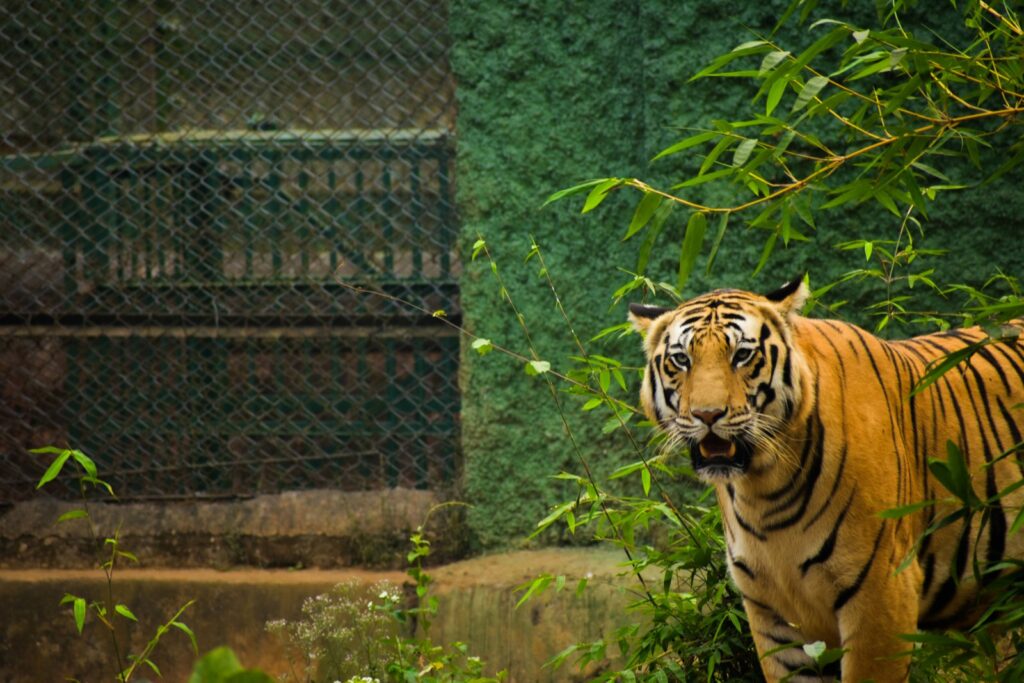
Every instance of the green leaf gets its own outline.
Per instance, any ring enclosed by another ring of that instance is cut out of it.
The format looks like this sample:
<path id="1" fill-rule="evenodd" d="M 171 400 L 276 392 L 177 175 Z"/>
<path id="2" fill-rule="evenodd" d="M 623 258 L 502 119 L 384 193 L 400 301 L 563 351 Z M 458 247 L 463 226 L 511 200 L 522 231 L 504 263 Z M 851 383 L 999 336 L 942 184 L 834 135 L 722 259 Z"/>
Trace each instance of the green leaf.
<path id="1" fill-rule="evenodd" d="M 118 550 L 117 555 L 137 564 L 139 561 L 136 555 L 130 551 L 122 550 Z"/>
<path id="2" fill-rule="evenodd" d="M 36 487 L 37 490 L 49 482 L 55 479 L 60 473 L 64 465 L 73 453 L 69 450 L 62 450 L 60 454 L 50 465 L 40 479 Z"/>
<path id="3" fill-rule="evenodd" d="M 730 216 L 728 212 L 723 212 L 720 216 L 718 230 L 714 240 L 712 246 L 708 259 L 705 274 L 710 275 L 712 267 L 726 232 Z"/>
<path id="4" fill-rule="evenodd" d="M 714 165 L 720 155 L 727 149 L 743 138 L 739 138 L 729 135 L 722 138 L 705 157 L 699 169 L 698 177 L 706 174 L 709 169 Z"/>
<path id="5" fill-rule="evenodd" d="M 549 196 L 543 204 L 541 208 L 543 208 L 550 204 L 563 198 L 584 192 L 609 180 L 605 178 L 591 180 L 568 188 L 557 191 Z"/>
<path id="6" fill-rule="evenodd" d="M 911 398 L 918 394 L 942 377 L 947 372 L 967 359 L 985 345 L 985 340 L 968 344 L 968 346 L 949 354 L 937 362 L 933 362 L 923 377 L 915 384 L 910 393 Z"/>
<path id="7" fill-rule="evenodd" d="M 45 446 L 43 447 L 29 449 L 29 452 L 35 454 L 60 454 L 64 453 L 67 449 L 63 449 L 52 446 Z"/>
<path id="8" fill-rule="evenodd" d="M 787 78 L 780 78 L 771 85 L 766 100 L 766 107 L 765 112 L 766 116 L 770 116 L 780 102 L 783 95 L 789 82 Z"/>
<path id="9" fill-rule="evenodd" d="M 627 240 L 647 225 L 662 201 L 662 196 L 654 193 L 645 193 L 643 197 L 638 204 L 635 211 L 623 240 Z"/>
<path id="10" fill-rule="evenodd" d="M 706 67 L 691 77 L 690 81 L 713 75 L 726 65 L 739 58 L 764 52 L 771 51 L 773 48 L 765 41 L 758 40 L 744 43 L 725 54 L 717 57 Z"/>
<path id="11" fill-rule="evenodd" d="M 132 612 L 126 605 L 122 604 L 117 604 L 115 607 L 115 611 L 122 616 L 132 621 L 139 621 L 136 617 Z"/>
<path id="12" fill-rule="evenodd" d="M 816 660 L 826 651 L 827 647 L 823 641 L 815 641 L 815 642 L 804 644 L 802 647 L 803 650 L 811 659 Z"/>
<path id="13" fill-rule="evenodd" d="M 87 456 L 80 450 L 72 450 L 71 454 L 73 458 L 83 469 L 88 477 L 96 478 L 98 475 L 96 466 L 93 460 Z"/>
<path id="14" fill-rule="evenodd" d="M 550 371 L 551 366 L 548 361 L 536 360 L 530 360 L 525 366 L 525 371 L 527 375 L 536 376 Z"/>
<path id="15" fill-rule="evenodd" d="M 650 254 L 657 238 L 660 234 L 668 217 L 675 208 L 675 202 L 664 202 L 656 211 L 651 223 L 651 225 L 638 252 L 636 271 L 638 275 L 643 275 L 646 269 L 649 260 Z"/>
<path id="16" fill-rule="evenodd" d="M 475 260 L 479 254 L 486 246 L 486 242 L 482 239 L 479 239 L 474 242 L 472 249 L 472 253 L 471 260 Z"/>
<path id="17" fill-rule="evenodd" d="M 707 173 L 702 172 L 698 175 L 676 184 L 672 186 L 671 190 L 676 190 L 699 185 L 714 181 L 724 177 L 730 176 L 735 174 L 736 170 L 730 167 Z"/>
<path id="18" fill-rule="evenodd" d="M 753 272 L 753 275 L 757 275 L 763 268 L 766 264 L 774 248 L 778 236 L 778 232 L 773 232 L 768 238 L 764 246 L 758 263 Z"/>
<path id="19" fill-rule="evenodd" d="M 748 160 L 757 143 L 757 140 L 753 138 L 744 138 L 742 142 L 738 145 L 734 151 L 732 165 L 735 167 L 743 166 Z"/>
<path id="20" fill-rule="evenodd" d="M 198 649 L 196 637 L 192 629 L 182 622 L 176 620 L 171 622 L 171 626 L 181 631 L 187 635 L 191 643 L 193 650 L 197 655 Z"/>
<path id="21" fill-rule="evenodd" d="M 815 76 L 808 80 L 800 91 L 792 107 L 792 111 L 796 112 L 803 108 L 814 99 L 829 82 L 827 77 L 821 76 Z"/>
<path id="22" fill-rule="evenodd" d="M 652 162 L 662 158 L 691 148 L 719 137 L 721 133 L 717 131 L 707 131 L 686 138 L 666 148 L 653 157 Z"/>
<path id="23" fill-rule="evenodd" d="M 73 597 L 73 615 L 76 627 L 80 635 L 83 631 L 86 613 L 86 602 L 84 598 L 78 597 Z"/>
<path id="24" fill-rule="evenodd" d="M 639 470 L 646 468 L 646 461 L 638 461 L 624 466 L 617 469 L 609 476 L 609 480 L 617 479 L 628 475 Z"/>
<path id="25" fill-rule="evenodd" d="M 761 77 L 770 72 L 791 54 L 789 51 L 775 50 L 774 51 L 767 53 L 762 60 L 758 73 Z"/>
<path id="26" fill-rule="evenodd" d="M 226 647 L 218 647 L 205 654 L 195 665 L 188 683 L 223 683 L 230 676 L 243 670 L 242 666 L 237 657 L 232 650 Z"/>
<path id="27" fill-rule="evenodd" d="M 622 181 L 618 178 L 610 178 L 592 188 L 585 201 L 581 213 L 585 214 L 591 211 L 601 204 L 607 197 L 610 190 L 621 185 Z"/>
<path id="28" fill-rule="evenodd" d="M 682 291 L 691 273 L 702 248 L 707 224 L 706 214 L 699 212 L 693 212 L 688 220 L 684 237 L 682 243 L 679 261 L 677 287 L 678 291 Z"/>
<path id="29" fill-rule="evenodd" d="M 904 517 L 914 513 L 923 508 L 935 505 L 936 500 L 927 500 L 881 511 L 878 516 L 885 519 L 896 519 Z"/>
<path id="30" fill-rule="evenodd" d="M 75 509 L 64 513 L 57 518 L 56 523 L 59 523 L 75 519 L 88 518 L 88 514 L 86 510 L 82 509 Z"/>
<path id="31" fill-rule="evenodd" d="M 478 354 L 482 356 L 493 351 L 493 345 L 490 339 L 482 338 L 476 338 L 471 344 L 471 348 L 477 352 Z"/>
<path id="32" fill-rule="evenodd" d="M 158 677 L 162 677 L 160 670 L 156 664 L 151 659 L 147 658 L 143 660 L 143 663 L 147 665 L 150 669 L 154 671 Z"/>
<path id="33" fill-rule="evenodd" d="M 549 586 L 553 579 L 552 575 L 544 574 L 531 581 L 516 587 L 515 591 L 526 589 L 523 595 L 514 606 L 517 609 L 533 595 L 541 593 Z"/>
<path id="34" fill-rule="evenodd" d="M 651 487 L 651 473 L 649 467 L 645 466 L 641 471 L 641 477 L 642 485 L 645 496 L 649 495 Z"/>

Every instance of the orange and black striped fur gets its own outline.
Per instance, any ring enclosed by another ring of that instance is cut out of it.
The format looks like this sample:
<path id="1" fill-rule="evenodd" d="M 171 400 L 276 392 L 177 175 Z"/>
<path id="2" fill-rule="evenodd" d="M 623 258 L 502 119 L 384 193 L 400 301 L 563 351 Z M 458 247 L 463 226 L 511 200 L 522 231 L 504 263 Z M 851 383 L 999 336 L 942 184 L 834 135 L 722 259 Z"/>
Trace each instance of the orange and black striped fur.
<path id="1" fill-rule="evenodd" d="M 632 305 L 630 318 L 644 334 L 648 364 L 641 394 L 645 412 L 674 442 L 689 447 L 695 471 L 715 486 L 723 517 L 731 574 L 742 595 L 759 654 L 787 643 L 820 641 L 848 650 L 826 680 L 890 682 L 907 680 L 910 658 L 898 655 L 910 646 L 897 635 L 958 624 L 978 614 L 981 588 L 997 573 L 983 571 L 1006 558 L 1024 558 L 1024 539 L 1006 534 L 1024 489 L 997 503 L 979 536 L 979 519 L 951 524 L 922 542 L 914 562 L 902 572 L 895 571 L 931 521 L 955 509 L 941 504 L 899 519 L 884 519 L 876 513 L 911 503 L 950 496 L 928 471 L 928 458 L 946 459 L 948 440 L 961 448 L 978 495 L 991 496 L 1021 478 L 1024 463 L 1015 455 L 984 466 L 1021 442 L 1022 419 L 1017 405 L 1024 403 L 1024 344 L 1018 337 L 987 345 L 922 392 L 907 397 L 929 363 L 986 336 L 979 328 L 958 330 L 886 342 L 848 323 L 804 318 L 798 315 L 808 293 L 800 279 L 767 296 L 719 289 L 669 309 Z M 765 679 L 773 682 L 811 663 L 801 648 L 791 648 L 761 659 Z M 819 680 L 801 674 L 792 680 Z M 982 573 L 974 576 L 975 557 Z"/>

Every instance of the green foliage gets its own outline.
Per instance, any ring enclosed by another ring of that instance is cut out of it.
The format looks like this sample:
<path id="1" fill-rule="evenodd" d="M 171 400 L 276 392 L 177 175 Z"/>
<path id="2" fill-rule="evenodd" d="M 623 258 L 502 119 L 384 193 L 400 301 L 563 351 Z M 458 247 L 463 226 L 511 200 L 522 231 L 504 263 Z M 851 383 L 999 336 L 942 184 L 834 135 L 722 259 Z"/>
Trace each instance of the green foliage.
<path id="1" fill-rule="evenodd" d="M 273 683 L 274 679 L 261 671 L 244 668 L 233 651 L 226 647 L 219 647 L 207 653 L 197 661 L 187 683 Z"/>
<path id="2" fill-rule="evenodd" d="M 267 631 L 279 637 L 288 651 L 292 672 L 282 680 L 300 682 L 345 680 L 358 675 L 383 676 L 385 662 L 390 653 L 398 631 L 393 614 L 402 599 L 400 589 L 386 582 L 379 582 L 368 588 L 355 580 L 336 585 L 330 592 L 305 599 L 302 606 L 302 619 L 295 621 L 276 620 L 266 623 Z"/>
<path id="3" fill-rule="evenodd" d="M 434 643 L 429 636 L 431 622 L 438 609 L 438 599 L 430 593 L 431 576 L 423 570 L 423 562 L 431 553 L 430 545 L 421 528 L 410 536 L 411 548 L 407 556 L 409 575 L 415 583 L 415 599 L 411 606 L 398 587 L 380 581 L 369 589 L 355 581 L 337 585 L 331 592 L 309 598 L 302 604 L 303 619 L 292 622 L 278 620 L 266 623 L 267 630 L 280 637 L 291 657 L 292 670 L 282 680 L 306 683 L 330 683 L 337 680 L 352 683 L 499 683 L 506 679 L 505 671 L 489 677 L 480 658 L 469 655 L 467 644 L 455 642 L 446 647 Z"/>
<path id="4" fill-rule="evenodd" d="M 104 599 L 88 601 L 83 597 L 67 593 L 61 600 L 60 605 L 71 605 L 71 615 L 79 634 L 83 634 L 89 613 L 102 625 L 109 635 L 112 658 L 116 666 L 115 681 L 128 683 L 144 665 L 159 677 L 160 671 L 152 656 L 163 637 L 171 630 L 179 631 L 188 638 L 194 651 L 198 653 L 196 638 L 192 630 L 179 618 L 194 602 L 189 601 L 178 609 L 168 620 L 161 624 L 141 651 L 137 653 L 123 652 L 124 644 L 118 641 L 117 620 L 138 622 L 136 615 L 128 606 L 115 600 L 114 581 L 115 569 L 123 562 L 138 563 L 138 557 L 121 546 L 119 530 L 109 537 L 101 537 L 89 513 L 87 494 L 90 488 L 101 488 L 112 498 L 117 498 L 109 483 L 99 478 L 95 462 L 80 450 L 48 447 L 32 449 L 32 453 L 56 456 L 39 480 L 37 490 L 58 478 L 69 463 L 73 463 L 82 471 L 78 478 L 82 507 L 62 514 L 55 523 L 65 523 L 75 520 L 87 524 L 99 558 L 99 565 L 105 575 L 106 595 Z"/>
<path id="5" fill-rule="evenodd" d="M 1004 333 L 1006 323 L 1024 314 L 1017 281 L 998 272 L 979 285 L 939 282 L 933 263 L 947 251 L 920 247 L 931 205 L 941 193 L 979 190 L 1024 163 L 1024 139 L 1019 126 L 1024 107 L 1024 40 L 1016 2 L 995 6 L 975 1 L 956 6 L 967 29 L 960 35 L 940 36 L 901 20 L 912 3 L 895 0 L 872 28 L 833 18 L 809 23 L 810 43 L 801 49 L 785 46 L 773 35 L 756 37 L 713 59 L 693 79 L 746 78 L 756 83 L 752 112 L 734 120 L 715 120 L 654 156 L 655 163 L 682 154 L 700 157 L 696 173 L 661 188 L 636 178 L 603 178 L 551 195 L 549 202 L 587 191 L 582 213 L 593 211 L 615 190 L 629 187 L 642 193 L 623 239 L 641 239 L 635 269 L 614 297 L 664 293 L 677 301 L 704 252 L 709 273 L 726 232 L 740 222 L 764 237 L 755 274 L 765 266 L 777 246 L 807 241 L 825 213 L 872 204 L 884 215 L 892 215 L 893 239 L 849 238 L 836 247 L 864 252 L 865 265 L 814 291 L 816 304 L 838 312 L 844 301 L 825 299 L 848 282 L 875 283 L 884 294 L 869 309 L 881 334 L 893 323 L 948 328 L 951 321 L 985 325 L 991 338 L 936 362 L 915 391 L 920 390 Z M 722 537 L 715 513 L 698 505 L 675 506 L 659 481 L 670 480 L 674 469 L 641 453 L 641 460 L 618 470 L 611 479 L 638 479 L 642 497 L 617 496 L 599 487 L 593 476 L 558 475 L 579 487 L 572 501 L 556 506 L 538 525 L 539 531 L 561 520 L 573 535 L 585 530 L 624 549 L 645 597 L 636 604 L 648 617 L 620 630 L 618 644 L 628 666 L 599 680 L 733 680 L 756 670 L 739 600 L 725 574 Z M 913 634 L 916 680 L 1020 680 L 1024 664 L 1020 651 L 1024 587 L 1020 563 L 1008 561 L 994 568 L 997 601 L 965 633 Z M 943 504 L 923 538 L 950 524 L 977 521 L 979 535 L 1003 491 L 986 498 L 974 492 L 962 456 L 952 443 L 946 459 L 929 462 L 932 473 L 952 494 L 948 500 L 919 502 L 884 514 L 895 517 Z M 581 348 L 568 391 L 584 397 L 583 411 L 608 410 L 610 428 L 627 427 L 619 401 L 609 394 L 608 368 L 622 366 L 610 358 L 597 363 Z M 646 274 L 653 246 L 675 205 L 688 209 L 675 286 L 657 283 Z M 583 664 L 606 656 L 607 642 L 579 644 L 555 657 L 557 665 L 576 654 Z M 814 642 L 802 646 L 819 669 L 843 655 Z M 811 17 L 817 1 L 793 2 L 779 23 Z M 736 201 L 719 205 L 704 203 L 701 193 L 717 185 Z M 953 314 L 921 303 L 956 296 L 962 304 Z M 652 590 L 640 573 L 655 567 L 662 573 L 661 590 Z M 550 586 L 551 576 L 524 585 L 524 600 Z M 707 221 L 718 213 L 716 236 L 708 245 Z M 619 324 L 600 333 L 597 339 L 624 330 Z M 991 633 L 1010 633 L 1000 643 Z M 1012 530 L 1024 524 L 1019 512 Z"/>
<path id="6" fill-rule="evenodd" d="M 709 506 L 710 489 L 691 504 L 675 505 L 663 485 L 688 474 L 688 468 L 674 468 L 660 461 L 643 460 L 618 469 L 609 479 L 638 484 L 643 495 L 616 495 L 587 478 L 564 473 L 557 476 L 576 485 L 574 500 L 558 507 L 538 525 L 538 529 L 562 522 L 576 535 L 586 535 L 621 548 L 638 583 L 639 599 L 629 608 L 636 613 L 627 620 L 632 623 L 619 629 L 612 642 L 598 641 L 577 644 L 559 653 L 549 664 L 557 667 L 572 659 L 579 667 L 606 658 L 611 644 L 617 648 L 626 666 L 600 674 L 595 681 L 635 680 L 642 681 L 695 680 L 722 681 L 760 681 L 759 667 L 739 594 L 728 578 L 720 516 L 715 508 Z M 551 586 L 551 577 L 542 577 L 523 586 L 521 602 Z"/>
<path id="7" fill-rule="evenodd" d="M 879 332 L 892 320 L 939 323 L 940 313 L 907 309 L 914 286 L 924 286 L 941 295 L 967 294 L 972 306 L 956 316 L 964 319 L 1001 322 L 1019 316 L 1024 309 L 1016 291 L 995 301 L 978 292 L 936 283 L 921 257 L 936 254 L 913 246 L 913 240 L 936 197 L 944 193 L 980 190 L 1024 163 L 1024 139 L 1019 126 L 1024 107 L 1024 49 L 1018 1 L 995 6 L 976 0 L 957 6 L 966 29 L 956 35 L 939 35 L 900 19 L 917 3 L 898 0 L 888 4 L 878 26 L 861 26 L 845 20 L 824 18 L 805 26 L 811 42 L 802 49 L 781 44 L 777 34 L 756 37 L 713 59 L 690 80 L 749 79 L 756 85 L 751 111 L 734 120 L 715 120 L 654 156 L 655 163 L 682 155 L 701 158 L 697 172 L 662 189 L 637 178 L 603 178 L 552 195 L 549 202 L 589 189 L 584 212 L 594 209 L 613 189 L 631 188 L 642 193 L 625 238 L 644 237 L 635 272 L 645 274 L 650 245 L 663 228 L 653 217 L 664 208 L 679 204 L 691 211 L 680 253 L 678 290 L 682 290 L 700 253 L 706 252 L 709 271 L 726 230 L 740 222 L 727 220 L 734 214 L 763 237 L 764 245 L 755 273 L 765 266 L 777 245 L 806 240 L 819 222 L 818 214 L 871 204 L 897 221 L 898 238 L 885 243 L 851 239 L 839 248 L 864 248 L 868 262 L 874 252 L 878 266 L 850 272 L 839 281 L 877 279 L 886 285 L 887 297 L 876 306 Z M 817 1 L 793 2 L 779 24 L 815 13 Z M 711 246 L 704 243 L 703 217 L 719 213 L 718 232 Z M 699 192 L 718 187 L 735 201 L 717 205 L 704 203 Z"/>

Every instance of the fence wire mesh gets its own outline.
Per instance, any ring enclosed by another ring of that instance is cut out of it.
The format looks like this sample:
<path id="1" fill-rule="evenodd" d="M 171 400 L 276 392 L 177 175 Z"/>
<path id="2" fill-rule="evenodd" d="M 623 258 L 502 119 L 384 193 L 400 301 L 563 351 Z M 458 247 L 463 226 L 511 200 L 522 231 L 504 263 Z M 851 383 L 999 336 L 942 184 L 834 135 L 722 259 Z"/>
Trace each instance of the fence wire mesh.
<path id="1" fill-rule="evenodd" d="M 458 338 L 429 315 L 438 308 L 459 317 L 451 136 L 455 113 L 445 2 L 438 0 L 280 0 L 213 2 L 206 0 L 6 0 L 0 17 L 0 503 L 28 495 L 43 466 L 28 447 L 67 444 L 90 453 L 122 497 L 151 498 L 248 495 L 316 487 L 371 489 L 391 486 L 440 487 L 452 479 L 458 460 Z M 420 311 L 351 289 L 369 288 L 418 305 Z"/>

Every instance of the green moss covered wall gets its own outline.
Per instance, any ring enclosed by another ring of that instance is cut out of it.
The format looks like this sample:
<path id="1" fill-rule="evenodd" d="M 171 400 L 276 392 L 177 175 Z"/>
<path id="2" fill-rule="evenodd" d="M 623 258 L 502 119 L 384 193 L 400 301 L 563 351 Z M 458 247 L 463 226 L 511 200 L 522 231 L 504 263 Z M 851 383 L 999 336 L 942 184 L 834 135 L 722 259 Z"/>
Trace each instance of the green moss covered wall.
<path id="1" fill-rule="evenodd" d="M 744 110 L 752 93 L 749 82 L 724 79 L 687 82 L 714 55 L 771 28 L 784 2 L 740 3 L 715 0 L 692 2 L 598 0 L 584 3 L 541 0 L 510 2 L 455 0 L 450 4 L 453 67 L 458 81 L 458 200 L 466 265 L 461 287 L 465 324 L 471 332 L 525 352 L 525 338 L 484 261 L 468 262 L 469 247 L 480 237 L 487 241 L 541 356 L 559 370 L 568 367 L 573 343 L 533 262 L 524 263 L 531 234 L 538 240 L 578 333 L 585 338 L 625 317 L 625 305 L 609 308 L 611 292 L 625 280 L 617 268 L 633 266 L 640 243 L 620 241 L 636 197 L 614 198 L 591 214 L 579 216 L 580 201 L 562 202 L 540 210 L 544 198 L 553 191 L 596 176 L 635 176 L 652 179 L 679 177 L 693 158 L 680 157 L 651 167 L 649 158 L 679 137 L 681 127 L 704 125 L 714 118 L 734 118 Z M 582 471 L 545 383 L 525 376 L 521 365 L 497 354 L 480 357 L 466 347 L 462 357 L 464 484 L 471 526 L 482 547 L 513 543 L 569 493 L 564 484 L 550 477 L 561 470 Z M 1019 175 L 983 191 L 949 196 L 934 209 L 926 245 L 955 249 L 958 255 L 938 262 L 939 275 L 954 281 L 983 279 L 996 263 L 1010 274 L 1023 274 L 1024 254 L 1020 241 L 1024 203 Z M 833 248 L 842 239 L 891 236 L 893 218 L 876 207 L 866 206 L 844 215 L 829 215 L 808 244 L 779 251 L 758 278 L 750 277 L 764 241 L 738 224 L 727 234 L 711 278 L 700 273 L 690 281 L 690 293 L 725 285 L 765 290 L 806 269 L 819 284 L 862 264 L 862 256 Z M 565 411 L 588 462 L 601 471 L 635 459 L 622 436 L 602 437 L 599 418 L 580 413 L 577 403 L 564 397 Z M 672 281 L 686 215 L 679 211 L 654 251 L 651 274 Z M 594 345 L 592 352 L 637 356 L 634 338 L 623 347 Z M 931 13 L 928 20 L 955 29 L 960 20 Z M 876 292 L 851 290 L 851 300 L 877 300 Z M 782 37 L 800 44 L 810 35 L 806 28 Z"/>

